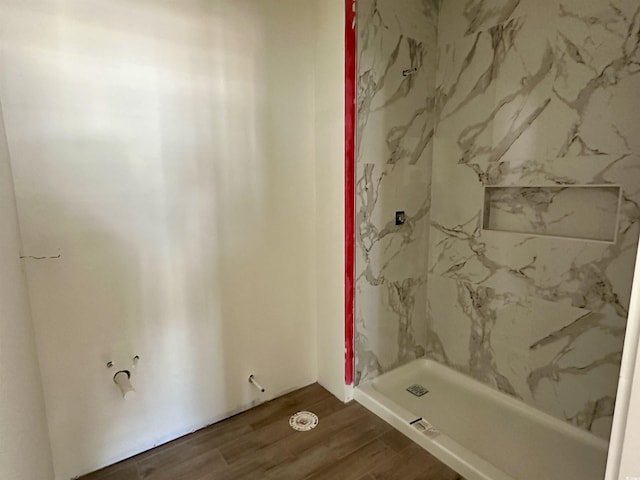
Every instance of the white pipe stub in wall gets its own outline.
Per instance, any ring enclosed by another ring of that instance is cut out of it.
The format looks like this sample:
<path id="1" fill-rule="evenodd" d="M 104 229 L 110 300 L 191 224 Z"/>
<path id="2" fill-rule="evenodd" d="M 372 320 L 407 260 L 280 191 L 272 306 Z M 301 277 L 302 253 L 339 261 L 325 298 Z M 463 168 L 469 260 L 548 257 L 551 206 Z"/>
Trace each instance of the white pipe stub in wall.
<path id="1" fill-rule="evenodd" d="M 135 395 L 135 390 L 132 385 L 130 379 L 131 375 L 129 371 L 123 370 L 116 373 L 113 378 L 114 381 L 119 388 L 124 399 L 128 399 Z"/>
<path id="2" fill-rule="evenodd" d="M 254 375 L 252 374 L 251 374 L 248 379 L 251 384 L 255 387 L 261 392 L 263 393 L 266 391 L 264 387 L 256 380 Z"/>

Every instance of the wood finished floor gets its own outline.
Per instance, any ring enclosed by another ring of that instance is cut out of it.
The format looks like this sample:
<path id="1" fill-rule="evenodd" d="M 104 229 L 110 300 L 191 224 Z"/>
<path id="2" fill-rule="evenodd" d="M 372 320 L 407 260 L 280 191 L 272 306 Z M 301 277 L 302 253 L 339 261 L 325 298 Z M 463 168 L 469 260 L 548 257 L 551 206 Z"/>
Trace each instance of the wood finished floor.
<path id="1" fill-rule="evenodd" d="M 234 480 L 239 479 L 304 480 L 461 480 L 461 477 L 374 415 L 356 403 L 343 404 L 316 383 L 262 405 L 244 413 L 181 438 L 110 467 L 83 477 L 80 480 Z M 299 410 L 309 410 L 319 415 L 319 425 L 310 432 L 295 432 L 288 424 L 289 417 Z"/>

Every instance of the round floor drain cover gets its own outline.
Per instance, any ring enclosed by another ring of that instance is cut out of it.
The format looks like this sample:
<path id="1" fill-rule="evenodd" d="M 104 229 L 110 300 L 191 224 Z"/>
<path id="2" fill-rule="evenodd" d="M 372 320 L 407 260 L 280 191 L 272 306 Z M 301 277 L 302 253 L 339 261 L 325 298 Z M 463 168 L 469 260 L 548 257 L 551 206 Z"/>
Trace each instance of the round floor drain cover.
<path id="1" fill-rule="evenodd" d="M 298 431 L 308 431 L 314 428 L 318 425 L 318 417 L 314 413 L 306 411 L 302 411 L 297 413 L 290 417 L 289 423 L 292 428 Z"/>

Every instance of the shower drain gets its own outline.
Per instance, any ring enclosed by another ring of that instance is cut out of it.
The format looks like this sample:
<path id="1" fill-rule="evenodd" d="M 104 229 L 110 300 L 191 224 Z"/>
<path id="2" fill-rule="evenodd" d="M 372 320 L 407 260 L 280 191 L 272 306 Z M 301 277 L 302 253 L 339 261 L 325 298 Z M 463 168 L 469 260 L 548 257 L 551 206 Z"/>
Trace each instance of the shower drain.
<path id="1" fill-rule="evenodd" d="M 423 386 L 419 384 L 415 384 L 405 389 L 409 392 L 414 395 L 418 397 L 420 397 L 428 393 L 430 391 Z"/>
<path id="2" fill-rule="evenodd" d="M 311 412 L 306 411 L 302 411 L 290 416 L 289 423 L 292 428 L 298 431 L 308 431 L 316 427 L 319 421 L 317 415 Z"/>

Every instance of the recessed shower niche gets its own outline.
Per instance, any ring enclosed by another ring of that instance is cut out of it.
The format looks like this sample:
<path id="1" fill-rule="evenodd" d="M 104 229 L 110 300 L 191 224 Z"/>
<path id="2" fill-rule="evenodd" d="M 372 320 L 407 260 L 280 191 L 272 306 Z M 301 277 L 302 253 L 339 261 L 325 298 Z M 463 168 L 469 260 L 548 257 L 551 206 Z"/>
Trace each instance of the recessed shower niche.
<path id="1" fill-rule="evenodd" d="M 482 228 L 486 231 L 497 231 L 533 235 L 558 237 L 612 243 L 616 242 L 617 223 L 621 194 L 621 188 L 616 185 L 563 185 L 561 186 L 485 186 L 484 191 L 484 210 Z"/>

